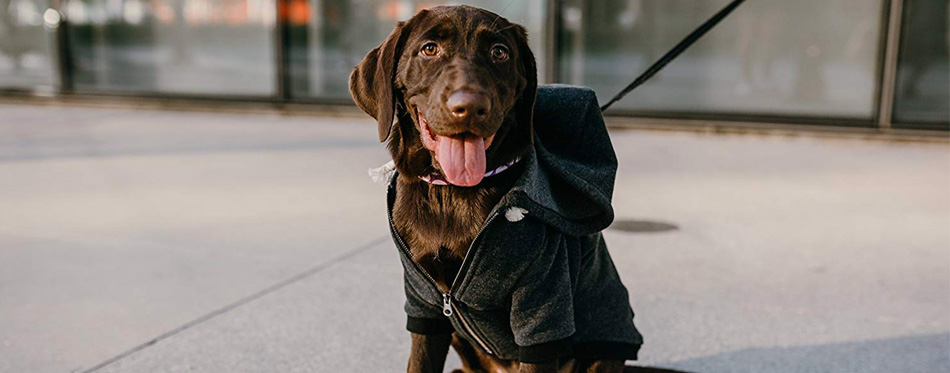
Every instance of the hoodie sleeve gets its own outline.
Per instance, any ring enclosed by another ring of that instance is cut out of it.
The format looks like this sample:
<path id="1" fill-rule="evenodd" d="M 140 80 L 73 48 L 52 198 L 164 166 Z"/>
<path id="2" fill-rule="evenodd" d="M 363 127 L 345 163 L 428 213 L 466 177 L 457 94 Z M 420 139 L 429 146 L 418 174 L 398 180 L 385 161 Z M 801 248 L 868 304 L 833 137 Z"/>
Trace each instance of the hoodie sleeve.
<path id="1" fill-rule="evenodd" d="M 514 288 L 511 301 L 510 325 L 513 332 L 515 341 L 519 348 L 519 361 L 537 364 L 571 354 L 571 346 L 570 337 L 575 333 L 572 285 L 568 255 L 562 234 L 554 234 L 541 249 L 538 255 Z"/>
<path id="2" fill-rule="evenodd" d="M 407 314 L 407 322 L 406 329 L 412 333 L 426 335 L 441 335 L 450 334 L 455 330 L 447 317 L 443 315 L 441 309 L 424 301 L 421 297 L 412 287 L 409 281 L 405 281 L 406 302 L 404 307 Z"/>

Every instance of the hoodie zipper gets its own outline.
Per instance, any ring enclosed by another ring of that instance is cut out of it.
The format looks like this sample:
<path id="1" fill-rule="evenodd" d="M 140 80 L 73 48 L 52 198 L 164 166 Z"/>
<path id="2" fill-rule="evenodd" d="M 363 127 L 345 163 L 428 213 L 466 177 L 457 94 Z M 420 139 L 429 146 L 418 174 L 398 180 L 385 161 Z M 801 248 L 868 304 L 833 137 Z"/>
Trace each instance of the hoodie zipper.
<path id="1" fill-rule="evenodd" d="M 473 337 L 478 345 L 489 354 L 494 355 L 493 351 L 482 338 L 481 339 L 460 313 L 455 313 L 452 304 L 452 294 L 458 281 L 472 254 L 473 249 L 478 238 L 492 221 L 497 217 L 497 208 L 485 222 L 481 227 L 473 240 L 453 281 L 448 292 L 443 292 L 443 315 L 450 318 L 453 315 L 457 316 L 460 322 L 468 334 Z M 437 283 L 429 273 L 417 263 L 413 259 L 411 251 L 409 251 L 408 246 L 396 229 L 390 212 L 388 216 L 390 227 L 399 241 L 401 248 L 410 259 L 416 269 L 423 274 L 434 288 L 439 291 Z"/>
<path id="2" fill-rule="evenodd" d="M 460 267 L 458 272 L 452 282 L 449 292 L 443 294 L 443 313 L 450 315 L 455 314 L 458 318 L 463 326 L 481 348 L 489 354 L 494 355 L 493 351 L 484 340 L 482 340 L 472 327 L 468 323 L 461 313 L 457 313 L 453 312 L 452 303 L 452 294 L 459 283 L 459 279 L 464 271 L 467 270 L 466 265 L 473 254 L 473 250 L 478 239 L 487 227 L 498 215 L 494 210 L 490 216 L 482 226 L 473 240 Z"/>

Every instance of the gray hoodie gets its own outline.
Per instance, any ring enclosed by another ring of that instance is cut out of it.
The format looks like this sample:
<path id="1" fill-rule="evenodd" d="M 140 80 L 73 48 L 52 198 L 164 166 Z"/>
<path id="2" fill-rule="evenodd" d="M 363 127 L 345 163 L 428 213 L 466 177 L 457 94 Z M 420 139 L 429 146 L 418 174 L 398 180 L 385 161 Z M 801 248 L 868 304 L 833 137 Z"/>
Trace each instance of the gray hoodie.
<path id="1" fill-rule="evenodd" d="M 420 334 L 446 334 L 455 332 L 486 352 L 502 359 L 536 363 L 562 357 L 626 360 L 635 360 L 643 338 L 635 327 L 627 292 L 614 267 L 601 233 L 613 220 L 611 201 L 617 162 L 594 92 L 589 89 L 559 85 L 539 86 L 534 120 L 535 136 L 534 145 L 523 158 L 524 170 L 520 178 L 492 211 L 475 239 L 449 292 L 440 293 L 431 277 L 411 259 L 410 251 L 391 223 L 391 231 L 403 262 L 409 331 Z M 394 176 L 387 189 L 390 221 L 396 191 Z"/>

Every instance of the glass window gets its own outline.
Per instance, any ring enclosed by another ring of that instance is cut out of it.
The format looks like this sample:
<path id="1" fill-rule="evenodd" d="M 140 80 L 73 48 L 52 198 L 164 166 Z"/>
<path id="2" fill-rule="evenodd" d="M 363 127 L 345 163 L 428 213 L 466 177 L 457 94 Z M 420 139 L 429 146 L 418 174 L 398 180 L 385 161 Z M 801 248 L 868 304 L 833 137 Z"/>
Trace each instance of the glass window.
<path id="1" fill-rule="evenodd" d="M 448 1 L 370 0 L 289 0 L 289 15 L 290 33 L 288 53 L 291 90 L 294 96 L 339 100 L 349 102 L 348 77 L 354 66 L 373 48 L 382 43 L 398 21 L 408 20 L 419 10 L 430 6 L 461 3 Z M 546 13 L 546 0 L 480 0 L 463 3 L 487 9 L 503 16 L 512 22 L 520 24 L 528 29 L 530 44 L 538 60 L 539 76 L 544 77 L 543 65 L 544 28 Z"/>
<path id="2" fill-rule="evenodd" d="M 843 117 L 871 119 L 874 113 L 878 47 L 883 5 L 881 0 L 760 0 L 746 2 L 718 26 L 646 84 L 616 104 L 613 108 L 648 112 L 706 113 L 730 113 L 746 115 Z M 561 17 L 559 71 L 562 82 L 594 87 L 602 101 L 609 99 L 691 31 L 727 4 L 728 0 L 570 0 L 562 2 Z"/>
<path id="3" fill-rule="evenodd" d="M 905 0 L 895 96 L 894 121 L 898 123 L 913 124 L 926 124 L 947 129 L 950 122 L 950 63 L 948 63 L 948 45 L 950 38 L 948 31 L 948 0 Z"/>
<path id="4" fill-rule="evenodd" d="M 55 83 L 56 67 L 52 53 L 54 37 L 44 29 L 44 14 L 49 7 L 48 1 L 40 0 L 0 0 L 0 89 L 41 89 L 52 90 Z"/>
<path id="5" fill-rule="evenodd" d="M 209 94 L 214 95 L 274 95 L 276 91 L 276 73 L 274 51 L 276 8 L 274 0 L 71 0 L 66 3 L 65 11 L 69 25 L 69 46 L 71 50 L 74 88 L 78 91 Z"/>

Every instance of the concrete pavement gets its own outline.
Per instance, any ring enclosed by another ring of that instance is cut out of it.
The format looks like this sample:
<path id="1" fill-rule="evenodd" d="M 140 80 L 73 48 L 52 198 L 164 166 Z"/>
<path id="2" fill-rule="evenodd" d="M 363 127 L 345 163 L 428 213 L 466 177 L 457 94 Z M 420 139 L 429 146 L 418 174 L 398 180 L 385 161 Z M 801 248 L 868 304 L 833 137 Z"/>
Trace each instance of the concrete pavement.
<path id="1" fill-rule="evenodd" d="M 387 161 L 370 118 L 326 118 L 0 105 L 0 372 L 376 372 L 404 370 L 409 338 L 403 328 L 401 270 L 386 230 L 383 187 L 370 182 L 365 170 Z M 630 291 L 638 325 L 647 339 L 638 364 L 701 372 L 950 372 L 950 148 L 945 144 L 894 143 L 779 137 L 616 131 L 612 133 L 621 163 L 614 201 L 618 219 L 672 224 L 679 229 L 652 233 L 607 230 L 608 245 Z"/>

